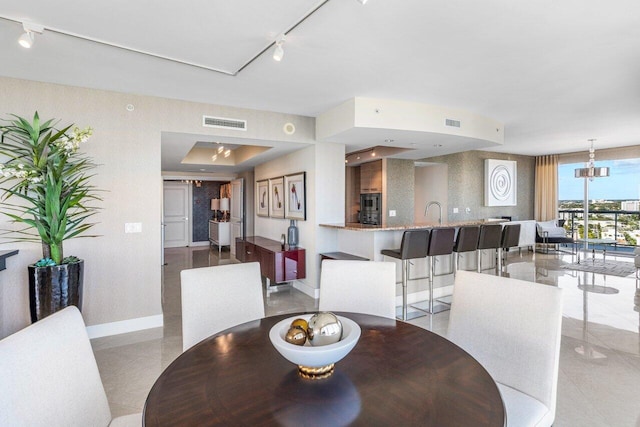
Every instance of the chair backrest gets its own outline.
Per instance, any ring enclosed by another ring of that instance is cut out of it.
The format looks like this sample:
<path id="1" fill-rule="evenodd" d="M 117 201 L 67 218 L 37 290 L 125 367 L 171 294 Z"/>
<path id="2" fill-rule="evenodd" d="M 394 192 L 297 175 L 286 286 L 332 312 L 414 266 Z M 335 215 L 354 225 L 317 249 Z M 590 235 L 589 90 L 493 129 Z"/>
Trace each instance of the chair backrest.
<path id="1" fill-rule="evenodd" d="M 505 249 L 508 248 L 515 247 L 519 245 L 521 224 L 509 224 L 504 226 L 502 231 L 501 248 Z"/>
<path id="2" fill-rule="evenodd" d="M 403 234 L 400 251 L 401 253 L 401 259 L 413 259 L 426 257 L 430 234 L 430 230 L 427 229 L 423 230 L 406 230 Z"/>
<path id="3" fill-rule="evenodd" d="M 253 320 L 259 319 L 265 316 L 260 269 L 259 263 L 255 262 L 190 269 L 181 271 L 182 313 L 183 351 L 206 338 L 230 327 Z"/>
<path id="4" fill-rule="evenodd" d="M 0 341 L 0 426 L 108 426 L 111 421 L 111 413 L 92 349 L 81 314 L 75 306 L 70 306 L 43 319 Z"/>
<path id="5" fill-rule="evenodd" d="M 326 260 L 322 262 L 321 275 L 319 311 L 346 311 L 369 314 L 395 319 L 396 277 L 395 262 L 353 261 Z"/>
<path id="6" fill-rule="evenodd" d="M 463 252 L 474 251 L 477 249 L 480 229 L 479 226 L 464 226 L 459 228 L 457 234 L 456 239 L 453 250 L 456 252 Z"/>
<path id="7" fill-rule="evenodd" d="M 484 224 L 480 226 L 480 232 L 478 244 L 478 249 L 495 249 L 499 248 L 501 243 L 502 227 L 500 224 Z"/>
<path id="8" fill-rule="evenodd" d="M 557 287 L 503 277 L 492 276 L 466 271 L 458 271 L 455 281 L 448 331 L 448 338 L 468 352 L 482 364 L 496 381 L 528 394 L 543 403 L 555 414 L 562 315 L 562 290 Z"/>
<path id="9" fill-rule="evenodd" d="M 429 242 L 427 253 L 428 256 L 446 255 L 452 253 L 455 239 L 455 228 L 436 228 L 431 230 L 431 235 Z"/>

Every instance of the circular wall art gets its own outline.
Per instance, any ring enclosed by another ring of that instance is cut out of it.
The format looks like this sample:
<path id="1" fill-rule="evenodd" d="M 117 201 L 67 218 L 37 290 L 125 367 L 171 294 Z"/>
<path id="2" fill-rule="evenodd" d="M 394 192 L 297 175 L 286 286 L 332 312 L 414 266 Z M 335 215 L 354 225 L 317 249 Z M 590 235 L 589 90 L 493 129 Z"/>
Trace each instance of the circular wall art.
<path id="1" fill-rule="evenodd" d="M 497 199 L 502 201 L 506 200 L 510 197 L 512 186 L 512 177 L 509 172 L 509 170 L 505 166 L 501 165 L 493 169 L 491 173 L 490 182 L 490 189 L 492 196 Z"/>
<path id="2" fill-rule="evenodd" d="M 488 159 L 485 162 L 485 206 L 515 206 L 517 201 L 516 194 L 516 183 L 517 179 L 516 170 L 516 162 L 512 161 Z"/>

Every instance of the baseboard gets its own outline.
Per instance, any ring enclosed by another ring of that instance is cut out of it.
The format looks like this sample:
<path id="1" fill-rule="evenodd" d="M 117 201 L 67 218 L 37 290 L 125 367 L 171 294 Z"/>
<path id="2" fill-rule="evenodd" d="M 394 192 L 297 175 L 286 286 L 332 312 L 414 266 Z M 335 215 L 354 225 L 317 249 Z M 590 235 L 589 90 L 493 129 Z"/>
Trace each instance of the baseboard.
<path id="1" fill-rule="evenodd" d="M 319 299 L 319 290 L 320 289 L 309 286 L 305 283 L 300 281 L 294 281 L 292 285 L 296 289 L 315 299 Z"/>
<path id="2" fill-rule="evenodd" d="M 115 335 L 147 329 L 163 327 L 163 314 L 153 316 L 143 317 L 113 322 L 89 326 L 85 327 L 90 339 L 108 336 Z"/>
<path id="3" fill-rule="evenodd" d="M 189 246 L 192 247 L 209 246 L 210 244 L 209 240 L 205 241 L 191 242 Z"/>

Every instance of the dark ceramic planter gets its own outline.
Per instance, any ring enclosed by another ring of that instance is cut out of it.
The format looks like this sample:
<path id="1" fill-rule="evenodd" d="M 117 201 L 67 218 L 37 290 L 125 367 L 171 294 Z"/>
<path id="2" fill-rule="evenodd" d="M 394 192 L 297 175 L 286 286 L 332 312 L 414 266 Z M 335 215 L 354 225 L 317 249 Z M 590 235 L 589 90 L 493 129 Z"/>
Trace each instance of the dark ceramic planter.
<path id="1" fill-rule="evenodd" d="M 84 262 L 82 260 L 76 263 L 44 267 L 37 267 L 33 265 L 28 266 L 29 272 L 29 289 L 31 320 L 35 322 L 44 318 L 70 305 L 76 305 L 81 311 L 82 301 L 83 267 Z"/>

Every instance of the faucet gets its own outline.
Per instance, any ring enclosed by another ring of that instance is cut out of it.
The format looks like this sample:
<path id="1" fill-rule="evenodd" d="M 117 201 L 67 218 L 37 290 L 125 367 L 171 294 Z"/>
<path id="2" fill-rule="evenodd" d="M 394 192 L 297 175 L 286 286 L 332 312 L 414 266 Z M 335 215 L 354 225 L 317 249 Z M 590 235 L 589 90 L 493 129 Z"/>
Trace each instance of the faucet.
<path id="1" fill-rule="evenodd" d="M 425 210 L 424 216 L 427 216 L 428 211 L 431 206 L 433 205 L 437 205 L 439 209 L 439 217 L 438 222 L 441 226 L 442 222 L 442 207 L 440 203 L 436 201 L 431 201 L 427 203 Z"/>

